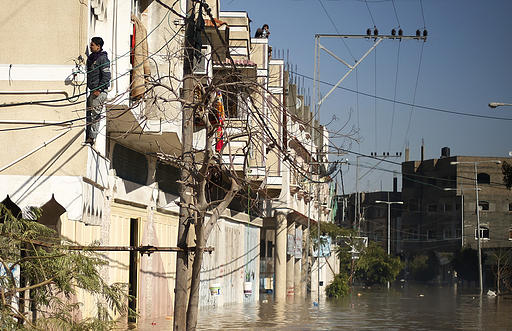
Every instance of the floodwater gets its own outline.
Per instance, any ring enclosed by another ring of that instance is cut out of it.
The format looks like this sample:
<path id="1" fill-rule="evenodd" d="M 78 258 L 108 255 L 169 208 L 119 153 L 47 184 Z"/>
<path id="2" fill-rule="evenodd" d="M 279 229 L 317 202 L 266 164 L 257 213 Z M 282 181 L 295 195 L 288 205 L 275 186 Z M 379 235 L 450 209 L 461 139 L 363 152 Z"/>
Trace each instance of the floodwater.
<path id="1" fill-rule="evenodd" d="M 201 310 L 199 315 L 198 330 L 374 330 L 512 330 L 512 299 L 483 296 L 481 299 L 474 291 L 457 291 L 455 287 L 417 286 L 405 286 L 397 288 L 355 288 L 352 294 L 339 300 L 321 299 L 318 305 L 310 299 L 299 298 L 289 299 L 285 302 L 275 302 L 263 295 L 258 303 L 213 307 Z M 160 320 L 139 328 L 138 330 L 172 330 L 172 320 Z"/>

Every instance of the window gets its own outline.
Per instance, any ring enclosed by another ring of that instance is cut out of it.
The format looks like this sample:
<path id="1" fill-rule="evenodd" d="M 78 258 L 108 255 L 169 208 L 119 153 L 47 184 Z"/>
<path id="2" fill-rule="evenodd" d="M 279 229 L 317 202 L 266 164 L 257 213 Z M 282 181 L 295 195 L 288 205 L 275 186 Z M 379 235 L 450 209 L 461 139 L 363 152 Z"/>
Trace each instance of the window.
<path id="1" fill-rule="evenodd" d="M 113 149 L 112 166 L 116 171 L 117 176 L 123 179 L 142 185 L 146 185 L 148 169 L 148 163 L 144 154 L 134 151 L 119 144 L 116 144 Z"/>
<path id="2" fill-rule="evenodd" d="M 179 191 L 180 185 L 178 182 L 180 179 L 180 170 L 174 166 L 166 164 L 161 162 L 157 162 L 155 175 L 155 179 L 158 183 L 158 187 L 164 192 L 168 194 L 179 195 Z"/>
<path id="3" fill-rule="evenodd" d="M 437 210 L 437 205 L 435 204 L 432 204 L 428 205 L 428 211 L 431 212 L 436 212 Z"/>
<path id="4" fill-rule="evenodd" d="M 260 258 L 264 258 L 266 254 L 266 251 L 265 240 L 260 240 Z"/>
<path id="5" fill-rule="evenodd" d="M 478 185 L 479 184 L 490 184 L 490 175 L 486 173 L 478 173 L 477 178 Z"/>
<path id="6" fill-rule="evenodd" d="M 444 229 L 443 230 L 443 239 L 447 239 L 452 238 L 452 229 L 450 228 L 446 228 Z"/>
<path id="7" fill-rule="evenodd" d="M 512 228 L 510 229 L 509 230 L 509 234 L 508 238 L 511 242 L 512 240 Z"/>
<path id="8" fill-rule="evenodd" d="M 450 204 L 445 204 L 444 207 L 444 211 L 447 212 L 452 211 L 452 205 Z"/>
<path id="9" fill-rule="evenodd" d="M 229 85 L 226 92 L 223 95 L 223 99 L 225 111 L 226 118 L 236 118 L 245 119 L 249 111 L 249 107 L 247 97 L 242 93 L 236 90 L 235 85 Z"/>
<path id="10" fill-rule="evenodd" d="M 272 241 L 267 241 L 267 256 L 265 256 L 271 258 L 272 256 L 273 251 L 272 248 L 273 250 L 273 245 Z"/>
<path id="11" fill-rule="evenodd" d="M 482 211 L 488 211 L 489 209 L 489 202 L 485 201 L 479 201 L 479 210 Z"/>
<path id="12" fill-rule="evenodd" d="M 488 240 L 490 239 L 489 234 L 489 228 L 485 226 L 480 226 L 480 238 L 483 240 Z M 477 232 L 475 228 L 475 239 L 478 239 Z"/>
<path id="13" fill-rule="evenodd" d="M 512 203 L 509 203 L 508 208 L 509 211 L 512 211 Z"/>

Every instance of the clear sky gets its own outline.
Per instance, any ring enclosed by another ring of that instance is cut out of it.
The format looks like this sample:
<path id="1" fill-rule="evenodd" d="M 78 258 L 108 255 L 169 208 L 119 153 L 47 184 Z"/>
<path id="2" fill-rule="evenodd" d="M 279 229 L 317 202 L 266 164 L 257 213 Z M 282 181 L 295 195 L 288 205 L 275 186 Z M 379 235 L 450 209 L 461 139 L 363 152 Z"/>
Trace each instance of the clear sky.
<path id="1" fill-rule="evenodd" d="M 512 149 L 512 107 L 503 107 L 492 110 L 486 105 L 492 101 L 512 103 L 512 1 L 504 0 L 287 0 L 221 0 L 221 11 L 247 11 L 252 21 L 251 28 L 253 35 L 257 28 L 266 23 L 270 25 L 270 42 L 274 50 L 280 49 L 301 76 L 314 77 L 314 34 L 365 34 L 367 29 L 376 26 L 381 34 L 390 34 L 391 29 L 401 27 L 406 35 L 414 34 L 417 29 L 428 29 L 428 38 L 425 43 L 414 40 L 384 40 L 340 86 L 363 94 L 337 89 L 320 108 L 320 120 L 333 133 L 343 129 L 341 133 L 348 133 L 352 127 L 359 131 L 360 143 L 340 138 L 332 140 L 335 144 L 363 154 L 404 151 L 405 146 L 409 144 L 411 160 L 419 160 L 421 142 L 424 138 L 426 158 L 438 158 L 443 146 L 450 147 L 452 155 L 507 156 Z M 399 166 L 380 164 L 372 171 L 368 170 L 377 162 L 361 157 L 360 176 L 369 173 L 360 179 L 360 190 L 391 190 L 392 173 L 378 169 L 400 170 Z M 373 40 L 356 40 L 322 39 L 321 43 L 349 63 L 353 63 L 371 47 Z M 319 76 L 322 81 L 336 83 L 348 69 L 323 51 L 320 57 Z M 343 167 L 345 182 L 345 192 L 353 192 L 355 188 L 355 155 L 347 154 L 351 165 Z M 393 100 L 406 103 L 463 113 L 505 118 L 509 120 L 481 118 L 445 113 L 394 103 Z M 308 78 L 298 78 L 300 84 L 313 96 L 313 81 Z M 322 84 L 320 93 L 324 95 L 330 90 L 330 86 Z M 391 100 L 390 102 L 373 98 L 373 94 Z M 402 158 L 390 160 L 401 162 Z"/>

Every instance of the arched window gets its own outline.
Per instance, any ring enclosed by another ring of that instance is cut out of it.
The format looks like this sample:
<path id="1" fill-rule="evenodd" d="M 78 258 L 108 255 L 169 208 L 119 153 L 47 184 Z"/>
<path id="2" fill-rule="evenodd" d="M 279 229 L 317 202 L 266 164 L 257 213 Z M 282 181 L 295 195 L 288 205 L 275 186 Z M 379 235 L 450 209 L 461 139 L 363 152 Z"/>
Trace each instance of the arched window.
<path id="1" fill-rule="evenodd" d="M 490 184 L 490 175 L 486 173 L 478 173 L 477 178 L 478 185 L 479 184 Z"/>

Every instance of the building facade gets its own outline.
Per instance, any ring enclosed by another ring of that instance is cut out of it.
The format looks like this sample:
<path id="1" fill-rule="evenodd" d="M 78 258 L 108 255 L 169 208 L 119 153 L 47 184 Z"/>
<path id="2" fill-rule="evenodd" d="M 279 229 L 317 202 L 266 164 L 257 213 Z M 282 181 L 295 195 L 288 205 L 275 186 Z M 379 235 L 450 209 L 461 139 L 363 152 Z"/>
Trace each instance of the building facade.
<path id="1" fill-rule="evenodd" d="M 0 40 L 7 44 L 13 39 L 25 41 L 0 54 L 0 137 L 5 157 L 0 167 L 0 199 L 24 209 L 35 206 L 43 211 L 41 222 L 57 230 L 59 234 L 81 245 L 97 242 L 102 246 L 138 246 L 175 247 L 177 240 L 180 169 L 165 157 L 180 155 L 182 147 L 182 120 L 181 91 L 183 74 L 184 12 L 186 1 L 164 1 L 174 12 L 151 0 L 62 2 L 46 0 L 25 6 L 13 2 L 6 5 L 0 16 L 4 22 L 15 21 L 20 24 L 6 24 Z M 330 219 L 328 179 L 319 176 L 328 137 L 326 131 L 315 119 L 287 73 L 285 60 L 272 58 L 268 39 L 251 37 L 249 16 L 244 12 L 221 12 L 219 1 L 207 1 L 212 17 L 204 11 L 201 53 L 193 75 L 204 86 L 229 82 L 221 92 L 226 117 L 222 128 L 226 145 L 220 158 L 249 183 L 223 214 L 207 242 L 215 251 L 205 254 L 200 291 L 201 306 L 259 300 L 259 290 L 272 290 L 277 298 L 306 293 L 307 259 L 308 226 Z M 112 263 L 102 271 L 106 281 L 130 284 L 131 304 L 142 321 L 173 314 L 176 258 L 173 252 L 156 252 L 146 256 L 126 251 L 105 254 Z M 85 144 L 86 104 L 87 95 L 85 61 L 92 36 L 102 36 L 110 61 L 111 80 L 106 101 L 99 120 L 100 131 L 94 145 Z M 95 316 L 96 298 L 80 292 L 76 300 L 84 303 L 83 316 Z M 194 148 L 200 150 L 205 146 L 204 130 L 197 126 L 194 131 Z M 214 297 L 209 288 L 219 286 L 221 295 Z"/>
<path id="2" fill-rule="evenodd" d="M 403 245 L 405 250 L 412 252 L 431 250 L 442 252 L 453 252 L 463 247 L 477 248 L 477 204 L 480 224 L 481 245 L 483 250 L 512 246 L 511 228 L 512 222 L 512 192 L 504 187 L 501 163 L 507 158 L 493 157 L 461 156 L 450 156 L 449 148 L 444 148 L 440 158 L 420 161 L 410 161 L 402 163 L 403 185 L 402 197 L 405 202 L 402 219 Z"/>

